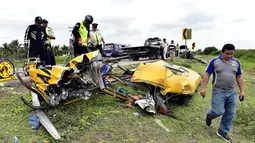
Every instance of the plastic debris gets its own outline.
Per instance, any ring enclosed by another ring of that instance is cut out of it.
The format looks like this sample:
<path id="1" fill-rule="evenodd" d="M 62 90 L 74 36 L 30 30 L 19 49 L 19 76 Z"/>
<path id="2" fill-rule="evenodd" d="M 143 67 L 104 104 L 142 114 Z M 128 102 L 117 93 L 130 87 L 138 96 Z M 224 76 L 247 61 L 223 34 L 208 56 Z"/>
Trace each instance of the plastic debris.
<path id="1" fill-rule="evenodd" d="M 141 116 L 141 114 L 137 112 L 132 113 L 136 116 Z"/>
<path id="2" fill-rule="evenodd" d="M 33 115 L 30 115 L 28 123 L 32 128 L 32 129 L 36 130 L 40 128 L 41 124 L 39 119 L 36 115 L 32 114 Z"/>
<path id="3" fill-rule="evenodd" d="M 170 132 L 170 130 L 161 122 L 162 121 L 158 119 L 154 119 L 154 120 L 157 124 L 168 132 Z"/>
<path id="4" fill-rule="evenodd" d="M 18 137 L 15 136 L 13 137 L 14 143 L 18 143 L 19 140 Z"/>

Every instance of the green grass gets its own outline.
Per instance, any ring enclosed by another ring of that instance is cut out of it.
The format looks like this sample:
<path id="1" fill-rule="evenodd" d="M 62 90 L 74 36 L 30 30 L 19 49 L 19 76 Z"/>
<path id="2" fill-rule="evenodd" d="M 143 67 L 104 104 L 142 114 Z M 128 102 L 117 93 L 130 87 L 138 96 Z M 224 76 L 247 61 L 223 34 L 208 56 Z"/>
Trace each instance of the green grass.
<path id="1" fill-rule="evenodd" d="M 207 94 L 204 99 L 196 93 L 189 101 L 187 105 L 170 104 L 170 107 L 177 116 L 177 120 L 163 115 L 148 116 L 150 115 L 136 116 L 133 114 L 137 112 L 143 113 L 139 108 L 126 108 L 122 106 L 118 100 L 110 96 L 101 94 L 95 95 L 87 101 L 82 101 L 64 106 L 60 106 L 54 109 L 48 110 L 45 112 L 63 136 L 62 142 L 149 142 L 167 143 L 172 142 L 184 143 L 188 142 L 197 143 L 203 142 L 207 143 L 220 143 L 225 141 L 217 137 L 216 132 L 219 126 L 220 118 L 214 120 L 210 128 L 206 126 L 204 121 L 207 110 L 210 109 L 211 93 L 211 85 L 209 82 L 207 90 Z M 42 126 L 39 130 L 33 130 L 29 127 L 28 122 L 29 115 L 33 113 L 31 109 L 24 105 L 19 98 L 23 94 L 27 99 L 29 96 L 27 90 L 21 87 L 7 92 L 7 88 L 0 90 L 0 138 L 1 142 L 12 142 L 12 137 L 17 136 L 20 142 L 42 142 L 45 140 L 56 142 L 47 132 Z M 255 142 L 254 132 L 255 132 L 254 116 L 255 112 L 254 108 L 255 104 L 254 91 L 255 93 L 255 85 L 254 81 L 255 77 L 251 72 L 244 72 L 246 98 L 244 102 L 238 102 L 236 115 L 230 135 L 235 142 L 242 142 L 244 143 Z M 189 60 L 176 59 L 175 63 L 180 65 L 187 66 L 200 73 L 204 73 L 206 65 Z M 171 132 L 167 132 L 155 123 L 156 118 L 161 120 Z M 251 64 L 243 62 L 244 70 L 250 69 Z M 131 92 L 137 92 L 133 90 Z"/>
<path id="2" fill-rule="evenodd" d="M 248 71 L 249 72 L 252 74 L 255 74 L 255 65 L 253 61 L 243 58 L 237 58 L 241 63 L 241 67 L 243 71 L 244 69 L 244 72 Z M 208 61 L 209 64 L 209 61 L 213 58 L 217 57 L 219 55 L 198 55 L 203 57 L 202 58 Z M 234 57 L 236 58 L 235 55 Z"/>
<path id="3" fill-rule="evenodd" d="M 27 62 L 26 58 L 25 60 L 12 60 L 13 63 L 15 68 L 21 68 L 25 65 L 24 64 L 28 63 Z M 55 57 L 56 63 L 57 64 L 63 64 L 66 60 L 68 57 L 69 56 L 57 56 Z M 74 56 L 70 57 L 73 58 L 73 57 Z"/>

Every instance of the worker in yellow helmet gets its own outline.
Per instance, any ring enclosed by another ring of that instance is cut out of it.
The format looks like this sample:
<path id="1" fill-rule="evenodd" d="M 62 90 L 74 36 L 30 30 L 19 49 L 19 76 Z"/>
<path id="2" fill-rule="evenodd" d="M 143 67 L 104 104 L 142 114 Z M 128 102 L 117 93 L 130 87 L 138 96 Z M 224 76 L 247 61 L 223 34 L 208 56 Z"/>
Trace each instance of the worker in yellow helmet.
<path id="1" fill-rule="evenodd" d="M 52 45 L 52 40 L 55 40 L 56 38 L 54 34 L 53 29 L 50 27 L 48 27 L 48 21 L 45 19 L 43 19 L 43 26 L 46 28 L 47 40 L 45 43 L 45 46 L 49 54 L 50 61 L 51 65 L 56 65 L 55 57 L 53 53 L 52 47 L 51 43 Z"/>
<path id="2" fill-rule="evenodd" d="M 75 57 L 76 57 L 82 54 L 87 53 L 88 53 L 88 42 L 90 27 L 90 23 L 91 25 L 93 21 L 93 17 L 90 15 L 86 15 L 84 21 L 76 23 L 72 31 L 72 33 L 75 39 L 75 42 L 73 44 L 74 49 L 74 53 Z"/>

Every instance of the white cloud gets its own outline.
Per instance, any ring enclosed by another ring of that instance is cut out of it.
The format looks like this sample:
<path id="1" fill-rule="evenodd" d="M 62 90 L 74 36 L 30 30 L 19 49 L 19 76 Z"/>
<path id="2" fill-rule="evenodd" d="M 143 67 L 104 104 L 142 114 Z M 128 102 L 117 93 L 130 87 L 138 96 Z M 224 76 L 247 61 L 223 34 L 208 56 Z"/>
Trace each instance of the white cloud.
<path id="1" fill-rule="evenodd" d="M 33 23 L 35 17 L 39 15 L 45 18 L 49 21 L 49 26 L 53 28 L 57 39 L 52 44 L 68 44 L 69 32 L 68 26 L 72 26 L 77 22 L 82 21 L 86 14 L 91 14 L 99 25 L 101 32 L 105 38 L 106 42 L 113 42 L 137 45 L 143 45 L 145 39 L 149 37 L 153 37 L 157 36 L 167 38 L 168 42 L 173 39 L 177 43 L 184 44 L 184 40 L 181 40 L 182 28 L 193 28 L 192 40 L 188 40 L 188 44 L 191 45 L 191 42 L 196 42 L 197 48 L 203 48 L 207 46 L 215 46 L 220 49 L 224 43 L 230 42 L 236 45 L 237 48 L 255 48 L 255 42 L 253 42 L 254 33 L 255 29 L 253 25 L 255 24 L 253 8 L 253 4 L 252 0 L 244 0 L 240 1 L 234 0 L 216 0 L 212 1 L 200 0 L 180 0 L 176 1 L 162 0 L 77 0 L 73 1 L 67 0 L 45 0 L 41 1 L 29 0 L 1 0 L 0 19 L 0 43 L 9 42 L 14 39 L 19 39 L 22 43 L 25 31 L 28 25 Z"/>

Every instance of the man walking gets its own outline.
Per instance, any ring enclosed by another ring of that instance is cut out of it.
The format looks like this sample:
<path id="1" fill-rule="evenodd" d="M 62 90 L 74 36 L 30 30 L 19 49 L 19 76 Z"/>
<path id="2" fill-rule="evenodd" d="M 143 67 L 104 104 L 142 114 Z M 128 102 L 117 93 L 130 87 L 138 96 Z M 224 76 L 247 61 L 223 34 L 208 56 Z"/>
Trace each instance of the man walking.
<path id="1" fill-rule="evenodd" d="M 213 74 L 213 78 L 212 82 L 213 86 L 212 93 L 212 97 L 211 110 L 209 110 L 206 116 L 206 124 L 210 127 L 212 120 L 222 115 L 220 126 L 216 134 L 223 139 L 228 142 L 232 142 L 229 136 L 227 135 L 232 127 L 232 123 L 235 115 L 236 107 L 237 93 L 236 88 L 236 84 L 235 80 L 236 80 L 240 90 L 239 100 L 243 102 L 245 94 L 244 91 L 244 85 L 242 76 L 241 65 L 239 61 L 233 57 L 234 52 L 236 47 L 232 44 L 225 44 L 222 49 L 222 54 L 215 58 L 211 60 L 208 67 L 205 72 L 202 84 L 202 89 L 200 93 L 203 97 L 206 95 L 206 86 L 211 74 Z"/>
<path id="2" fill-rule="evenodd" d="M 104 38 L 102 36 L 100 32 L 97 28 L 98 24 L 97 23 L 93 23 L 92 25 L 92 29 L 89 34 L 90 34 L 90 41 L 93 45 L 94 46 L 98 49 L 99 49 L 100 52 L 103 57 L 105 56 L 104 52 L 103 51 L 101 41 L 102 41 L 104 45 L 105 43 Z"/>

